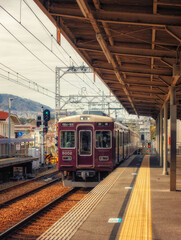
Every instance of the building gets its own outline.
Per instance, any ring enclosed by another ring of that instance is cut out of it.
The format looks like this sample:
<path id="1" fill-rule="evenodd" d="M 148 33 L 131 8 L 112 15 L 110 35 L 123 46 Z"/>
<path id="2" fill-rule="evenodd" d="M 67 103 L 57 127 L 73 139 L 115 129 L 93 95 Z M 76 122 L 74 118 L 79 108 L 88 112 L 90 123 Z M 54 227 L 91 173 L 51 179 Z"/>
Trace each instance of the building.
<path id="1" fill-rule="evenodd" d="M 9 136 L 9 113 L 1 111 L 0 112 L 0 134 L 1 138 L 8 138 Z M 17 116 L 18 115 L 11 114 L 10 120 L 10 124 L 11 128 L 10 131 L 10 136 L 11 138 L 15 138 L 15 130 L 14 132 L 15 126 L 16 124 L 20 124 L 20 122 Z"/>

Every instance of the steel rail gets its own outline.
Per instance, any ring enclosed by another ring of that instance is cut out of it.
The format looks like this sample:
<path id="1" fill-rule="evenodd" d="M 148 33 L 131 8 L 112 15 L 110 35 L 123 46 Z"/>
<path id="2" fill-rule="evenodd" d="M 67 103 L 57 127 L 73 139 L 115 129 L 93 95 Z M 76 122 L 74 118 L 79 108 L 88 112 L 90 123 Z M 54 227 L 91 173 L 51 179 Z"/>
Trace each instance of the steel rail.
<path id="1" fill-rule="evenodd" d="M 15 189 L 21 186 L 25 185 L 29 183 L 40 179 L 44 177 L 46 177 L 57 174 L 58 173 L 60 172 L 57 170 L 54 172 L 48 173 L 44 175 L 42 175 L 38 177 L 31 179 L 25 181 L 15 185 L 5 188 L 0 190 L 0 194 L 2 194 L 4 192 L 9 191 L 13 189 Z"/>
<path id="2" fill-rule="evenodd" d="M 19 228 L 23 226 L 25 224 L 30 221 L 35 217 L 42 213 L 42 212 L 47 210 L 48 208 L 53 206 L 54 204 L 59 203 L 57 202 L 63 199 L 61 198 L 67 197 L 71 194 L 72 194 L 79 190 L 79 188 L 72 188 L 71 190 L 63 194 L 51 202 L 46 205 L 29 216 L 19 222 L 10 228 L 5 231 L 1 233 L 0 234 L 0 238 L 1 240 L 4 236 L 5 237 L 10 234 L 14 231 L 15 231 Z"/>
<path id="3" fill-rule="evenodd" d="M 2 207 L 6 207 L 6 206 L 11 204 L 18 200 L 21 200 L 23 198 L 27 197 L 27 196 L 35 193 L 53 184 L 61 179 L 60 177 L 56 179 L 55 179 L 50 182 L 46 184 L 36 188 L 25 193 L 23 193 L 23 194 L 10 199 L 9 200 L 2 203 L 0 203 L 0 209 L 4 208 Z"/>

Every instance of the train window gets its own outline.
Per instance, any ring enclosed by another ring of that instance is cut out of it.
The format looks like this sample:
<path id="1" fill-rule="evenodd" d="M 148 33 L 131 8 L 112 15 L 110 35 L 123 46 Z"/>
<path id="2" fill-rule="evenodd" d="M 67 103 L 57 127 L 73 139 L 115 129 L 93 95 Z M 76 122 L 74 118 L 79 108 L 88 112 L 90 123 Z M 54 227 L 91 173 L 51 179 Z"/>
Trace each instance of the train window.
<path id="1" fill-rule="evenodd" d="M 120 146 L 123 146 L 123 132 L 120 132 Z"/>
<path id="2" fill-rule="evenodd" d="M 80 131 L 80 155 L 91 155 L 91 148 L 92 142 L 91 135 L 91 131 Z"/>
<path id="3" fill-rule="evenodd" d="M 96 131 L 96 148 L 110 148 L 111 146 L 111 132 L 109 131 Z"/>
<path id="4" fill-rule="evenodd" d="M 124 144 L 128 144 L 128 132 L 124 132 Z"/>
<path id="5" fill-rule="evenodd" d="M 61 131 L 61 145 L 60 143 L 61 148 L 74 148 L 75 146 L 75 132 L 73 131 Z"/>

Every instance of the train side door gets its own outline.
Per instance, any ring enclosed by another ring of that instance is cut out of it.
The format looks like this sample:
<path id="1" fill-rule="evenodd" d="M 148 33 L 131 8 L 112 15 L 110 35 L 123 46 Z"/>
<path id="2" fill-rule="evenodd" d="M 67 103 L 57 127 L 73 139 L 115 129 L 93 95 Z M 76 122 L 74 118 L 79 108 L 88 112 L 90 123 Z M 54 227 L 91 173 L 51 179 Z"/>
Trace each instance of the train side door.
<path id="1" fill-rule="evenodd" d="M 119 139 L 120 141 L 119 136 L 119 129 L 117 132 L 117 165 L 119 162 L 120 157 L 119 154 Z"/>
<path id="2" fill-rule="evenodd" d="M 77 166 L 80 167 L 92 167 L 93 165 L 93 127 L 89 126 L 79 126 L 77 130 L 78 141 L 77 142 Z"/>

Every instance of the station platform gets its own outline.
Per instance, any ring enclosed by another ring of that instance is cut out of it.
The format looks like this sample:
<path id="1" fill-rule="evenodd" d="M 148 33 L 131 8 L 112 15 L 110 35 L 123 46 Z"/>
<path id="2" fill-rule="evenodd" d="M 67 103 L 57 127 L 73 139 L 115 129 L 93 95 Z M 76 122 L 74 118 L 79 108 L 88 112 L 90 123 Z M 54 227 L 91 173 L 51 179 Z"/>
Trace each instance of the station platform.
<path id="1" fill-rule="evenodd" d="M 14 157 L 12 158 L 8 158 L 0 159 L 0 168 L 10 167 L 22 164 L 31 162 L 35 160 L 39 160 L 38 159 L 37 157 L 24 157 L 18 158 Z"/>
<path id="2" fill-rule="evenodd" d="M 84 198 L 42 235 L 37 240 L 54 240 L 67 239 L 78 240 L 82 239 L 91 240 L 139 240 L 143 239 L 166 240 L 177 240 L 181 239 L 181 174 L 180 161 L 178 161 L 177 182 L 177 192 L 170 192 L 169 187 L 170 179 L 170 175 L 162 175 L 162 168 L 159 167 L 159 162 L 156 156 L 144 155 L 135 155 L 123 163 L 98 185 Z"/>
<path id="3" fill-rule="evenodd" d="M 8 158 L 0 159 L 0 183 L 3 183 L 9 181 L 10 179 L 13 180 L 19 180 L 24 178 L 25 177 L 31 177 L 33 172 L 33 163 L 35 163 L 40 159 L 36 157 L 11 157 L 13 158 Z"/>

